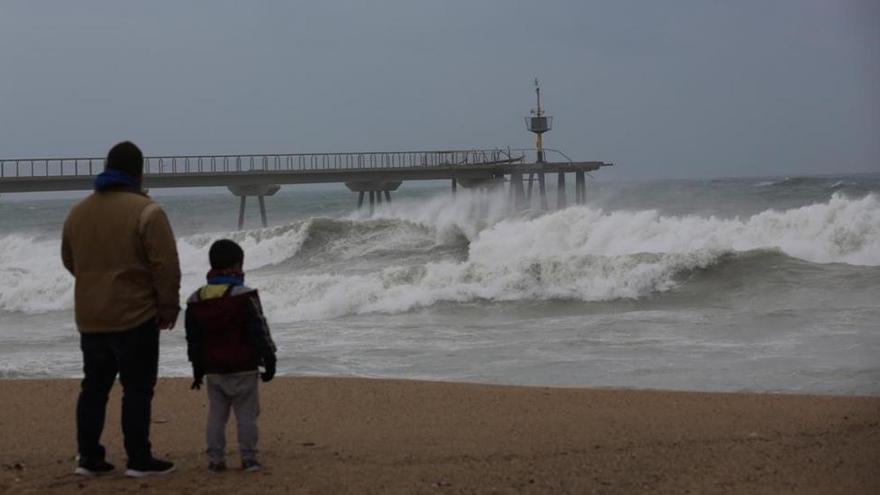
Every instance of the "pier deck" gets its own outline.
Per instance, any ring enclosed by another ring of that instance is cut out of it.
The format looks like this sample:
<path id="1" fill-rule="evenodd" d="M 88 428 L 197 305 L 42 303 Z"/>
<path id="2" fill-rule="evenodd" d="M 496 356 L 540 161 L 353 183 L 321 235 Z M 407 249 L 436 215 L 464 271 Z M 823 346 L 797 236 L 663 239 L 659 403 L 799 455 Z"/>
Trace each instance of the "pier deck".
<path id="1" fill-rule="evenodd" d="M 589 172 L 611 164 L 596 161 L 578 162 L 567 160 L 544 163 L 528 163 L 528 150 L 493 150 L 303 154 L 169 156 L 145 157 L 144 187 L 151 188 L 246 186 L 320 183 L 397 182 L 409 180 L 464 179 L 492 179 L 518 173 Z M 0 193 L 75 190 L 92 189 L 94 177 L 103 170 L 104 158 L 43 158 L 0 160 Z"/>
<path id="2" fill-rule="evenodd" d="M 451 180 L 453 194 L 459 183 L 464 187 L 499 187 L 509 177 L 511 201 L 518 208 L 525 208 L 532 195 L 532 180 L 526 193 L 523 176 L 537 177 L 541 208 L 547 210 L 545 173 L 557 173 L 557 207 L 566 207 L 565 178 L 566 173 L 575 173 L 576 203 L 585 202 L 585 174 L 611 164 L 598 161 L 576 162 L 557 150 L 494 149 L 479 150 L 252 155 L 206 155 L 145 157 L 143 187 L 148 189 L 187 187 L 226 187 L 235 195 L 241 197 L 238 225 L 242 229 L 247 196 L 258 197 L 263 227 L 268 226 L 264 197 L 274 195 L 283 184 L 343 183 L 352 191 L 358 193 L 358 208 L 363 207 L 368 193 L 370 212 L 378 204 L 391 201 L 391 193 L 407 180 Z M 0 193 L 87 190 L 92 189 L 95 177 L 104 169 L 104 158 L 0 159 Z M 562 157 L 560 161 L 547 162 L 542 159 L 548 153 Z M 530 153 L 534 153 L 534 160 L 530 160 Z"/>

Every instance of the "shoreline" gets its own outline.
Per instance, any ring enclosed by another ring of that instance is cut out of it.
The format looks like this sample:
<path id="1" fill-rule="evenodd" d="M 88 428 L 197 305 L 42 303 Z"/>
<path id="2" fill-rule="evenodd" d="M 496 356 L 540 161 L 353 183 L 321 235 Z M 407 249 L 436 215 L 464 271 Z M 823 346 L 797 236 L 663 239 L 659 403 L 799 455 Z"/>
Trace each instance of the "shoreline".
<path id="1" fill-rule="evenodd" d="M 845 392 L 833 393 L 786 389 L 728 389 L 711 390 L 692 388 L 629 387 L 613 385 L 584 385 L 524 384 L 484 381 L 467 381 L 446 379 L 414 378 L 387 376 L 333 375 L 312 374 L 306 375 L 284 374 L 276 374 L 273 380 L 359 380 L 383 382 L 397 382 L 458 385 L 532 389 L 609 391 L 624 392 L 644 392 L 723 395 L 754 395 L 808 397 L 880 399 L 880 390 L 876 393 Z M 74 382 L 79 383 L 82 378 L 81 370 L 78 376 L 0 376 L 0 384 L 7 382 L 39 383 L 46 382 Z M 189 375 L 174 372 L 174 374 L 159 375 L 158 381 L 192 380 Z M 120 386 L 117 378 L 116 387 Z"/>
<path id="2" fill-rule="evenodd" d="M 119 414 L 121 388 L 116 384 L 111 395 L 103 441 L 118 473 L 105 479 L 87 479 L 73 475 L 75 448 L 74 406 L 80 382 L 76 379 L 0 379 L 0 458 L 0 493 L 239 493 L 708 493 L 880 493 L 880 397 L 811 395 L 784 393 L 702 392 L 599 388 L 539 387 L 383 379 L 319 377 L 280 377 L 261 387 L 261 457 L 265 470 L 247 475 L 238 471 L 233 419 L 228 430 L 230 471 L 221 475 L 207 474 L 203 434 L 207 406 L 205 391 L 190 391 L 187 378 L 160 378 L 153 407 L 152 441 L 156 455 L 177 462 L 178 471 L 166 477 L 147 480 L 125 480 Z"/>

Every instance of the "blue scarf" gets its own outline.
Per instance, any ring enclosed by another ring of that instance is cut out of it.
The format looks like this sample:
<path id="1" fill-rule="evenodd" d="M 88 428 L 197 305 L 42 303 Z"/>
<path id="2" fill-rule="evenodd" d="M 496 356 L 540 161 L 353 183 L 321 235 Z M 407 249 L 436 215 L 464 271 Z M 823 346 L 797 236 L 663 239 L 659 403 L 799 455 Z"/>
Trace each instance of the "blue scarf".
<path id="1" fill-rule="evenodd" d="M 243 277 L 225 276 L 208 277 L 207 280 L 208 284 L 213 285 L 223 285 L 240 286 L 244 284 Z"/>
<path id="2" fill-rule="evenodd" d="M 94 186 L 97 191 L 101 191 L 116 187 L 118 187 L 141 190 L 141 182 L 125 172 L 114 169 L 108 169 L 98 175 L 95 179 Z"/>
<path id="3" fill-rule="evenodd" d="M 222 285 L 241 286 L 244 282 L 244 273 L 238 270 L 224 269 L 211 269 L 206 276 L 209 285 Z"/>

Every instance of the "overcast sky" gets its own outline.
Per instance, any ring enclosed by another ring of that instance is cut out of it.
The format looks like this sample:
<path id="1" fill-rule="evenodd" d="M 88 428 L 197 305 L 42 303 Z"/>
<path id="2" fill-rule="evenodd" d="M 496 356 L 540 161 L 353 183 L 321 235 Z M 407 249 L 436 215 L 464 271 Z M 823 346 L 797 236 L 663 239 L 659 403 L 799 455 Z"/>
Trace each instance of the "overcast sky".
<path id="1" fill-rule="evenodd" d="M 872 0 L 518 1 L 509 0 L 281 1 L 3 1 L 0 5 L 0 157 L 102 156 L 114 142 L 131 138 L 149 155 L 397 150 L 534 146 L 522 120 L 534 103 L 533 77 L 541 78 L 545 106 L 556 122 L 545 143 L 577 159 L 613 161 L 617 168 L 600 172 L 606 178 L 712 177 L 880 172 L 880 2 Z"/>

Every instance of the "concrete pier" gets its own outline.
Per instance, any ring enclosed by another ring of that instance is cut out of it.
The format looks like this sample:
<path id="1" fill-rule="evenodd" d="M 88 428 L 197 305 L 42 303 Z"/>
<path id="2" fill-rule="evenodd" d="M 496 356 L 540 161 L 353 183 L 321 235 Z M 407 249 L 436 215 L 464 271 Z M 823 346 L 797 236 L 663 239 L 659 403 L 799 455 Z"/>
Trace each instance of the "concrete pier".
<path id="1" fill-rule="evenodd" d="M 464 187 L 503 178 L 515 171 L 522 173 L 594 171 L 612 164 L 599 161 L 571 161 L 567 159 L 556 162 L 529 163 L 529 150 L 472 150 L 457 151 L 363 153 L 338 153 L 301 155 L 173 156 L 145 157 L 144 187 L 151 188 L 254 186 L 323 183 L 391 183 L 412 180 L 454 179 Z M 95 176 L 103 170 L 104 158 L 40 158 L 36 159 L 0 159 L 0 193 L 81 190 L 92 189 Z"/>
<path id="2" fill-rule="evenodd" d="M 373 212 L 378 202 L 391 203 L 391 191 L 396 191 L 404 180 L 450 180 L 453 194 L 459 186 L 488 190 L 502 186 L 509 177 L 513 206 L 519 209 L 528 208 L 532 202 L 533 180 L 537 175 L 541 208 L 547 210 L 545 174 L 558 173 L 558 208 L 566 208 L 565 173 L 576 173 L 577 202 L 586 201 L 584 172 L 594 171 L 612 164 L 599 161 L 573 161 L 561 152 L 544 148 L 541 152 L 540 159 L 555 154 L 564 158 L 559 161 L 535 161 L 535 149 L 450 150 L 446 151 L 339 153 L 313 154 L 164 156 L 145 157 L 143 187 L 151 189 L 185 187 L 226 187 L 240 199 L 238 226 L 242 229 L 248 196 L 257 197 L 263 226 L 268 226 L 265 197 L 273 195 L 284 184 L 341 183 L 358 194 L 357 207 L 364 207 L 366 193 L 370 192 L 370 207 Z M 0 193 L 78 190 L 92 190 L 95 177 L 104 168 L 104 158 L 39 158 L 0 160 Z M 529 173 L 529 193 L 525 192 L 522 177 Z"/>

